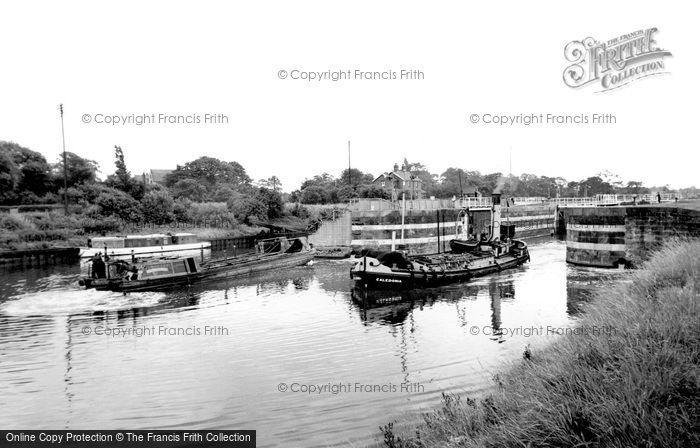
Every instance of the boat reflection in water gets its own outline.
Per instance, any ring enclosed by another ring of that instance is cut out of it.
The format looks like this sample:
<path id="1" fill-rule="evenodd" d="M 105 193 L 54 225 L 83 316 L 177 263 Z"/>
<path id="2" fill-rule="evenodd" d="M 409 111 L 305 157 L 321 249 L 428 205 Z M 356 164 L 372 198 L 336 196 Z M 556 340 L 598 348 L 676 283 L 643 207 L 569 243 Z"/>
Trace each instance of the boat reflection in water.
<path id="1" fill-rule="evenodd" d="M 497 276 L 492 276 L 485 282 L 478 284 L 464 284 L 448 288 L 439 288 L 419 290 L 403 290 L 399 291 L 371 290 L 355 287 L 351 291 L 351 297 L 365 325 L 373 324 L 396 325 L 403 324 L 409 317 L 413 310 L 422 310 L 439 302 L 454 305 L 459 320 L 462 326 L 466 326 L 468 322 L 467 312 L 462 302 L 476 300 L 479 295 L 488 295 L 491 299 L 491 329 L 492 339 L 500 342 L 504 341 L 501 325 L 501 303 L 513 301 L 515 297 L 515 282 L 511 279 L 505 281 Z"/>

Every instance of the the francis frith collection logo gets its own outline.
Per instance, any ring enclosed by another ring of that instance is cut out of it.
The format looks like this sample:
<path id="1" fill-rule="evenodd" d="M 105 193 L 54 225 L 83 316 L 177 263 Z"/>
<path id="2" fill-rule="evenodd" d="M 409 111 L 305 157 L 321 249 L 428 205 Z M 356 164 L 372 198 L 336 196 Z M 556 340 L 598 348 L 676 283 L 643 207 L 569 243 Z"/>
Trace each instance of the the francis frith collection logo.
<path id="1" fill-rule="evenodd" d="M 565 84 L 572 88 L 577 88 L 592 85 L 598 86 L 600 92 L 616 89 L 638 80 L 661 74 L 667 73 L 664 58 L 671 55 L 670 51 L 659 48 L 655 40 L 656 27 L 637 31 L 614 38 L 605 42 L 600 42 L 591 37 L 578 41 L 573 41 L 565 46 L 565 57 L 571 64 L 564 70 L 563 77 Z"/>

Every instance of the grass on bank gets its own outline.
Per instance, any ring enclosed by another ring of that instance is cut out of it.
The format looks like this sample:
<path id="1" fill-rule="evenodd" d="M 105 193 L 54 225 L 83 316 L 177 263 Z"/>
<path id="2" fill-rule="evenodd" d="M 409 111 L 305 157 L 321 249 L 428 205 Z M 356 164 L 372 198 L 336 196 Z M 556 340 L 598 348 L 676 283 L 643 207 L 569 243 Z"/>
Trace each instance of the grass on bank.
<path id="1" fill-rule="evenodd" d="M 531 350 L 512 371 L 495 376 L 496 391 L 481 400 L 445 395 L 441 408 L 424 416 L 424 421 L 413 434 L 396 435 L 391 424 L 382 427 L 384 445 L 391 448 L 486 447 L 626 447 L 630 446 L 659 447 L 683 447 L 700 446 L 700 284 L 700 241 L 673 241 L 661 249 L 638 271 L 631 274 L 631 281 L 601 291 L 588 305 L 579 325 L 583 328 L 611 328 L 610 334 L 568 335 L 540 351 Z"/>

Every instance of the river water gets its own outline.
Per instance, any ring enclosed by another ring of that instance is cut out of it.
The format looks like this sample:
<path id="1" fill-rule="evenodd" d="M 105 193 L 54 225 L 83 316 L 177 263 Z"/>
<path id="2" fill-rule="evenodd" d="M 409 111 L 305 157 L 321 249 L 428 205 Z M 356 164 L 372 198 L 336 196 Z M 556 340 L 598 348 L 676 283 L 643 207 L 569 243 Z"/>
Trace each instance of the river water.
<path id="1" fill-rule="evenodd" d="M 564 242 L 548 239 L 530 242 L 532 261 L 525 266 L 468 283 L 429 290 L 404 293 L 361 294 L 353 292 L 347 261 L 318 261 L 313 265 L 185 291 L 126 295 L 82 290 L 77 284 L 80 266 L 56 266 L 26 269 L 0 268 L 0 426 L 11 429 L 257 429 L 259 447 L 365 446 L 379 438 L 378 426 L 393 421 L 406 425 L 440 403 L 442 391 L 478 396 L 493 388 L 492 376 L 520 359 L 528 343 L 535 350 L 561 337 L 557 333 L 574 326 L 580 306 L 600 286 L 624 280 L 623 273 L 566 265 Z"/>

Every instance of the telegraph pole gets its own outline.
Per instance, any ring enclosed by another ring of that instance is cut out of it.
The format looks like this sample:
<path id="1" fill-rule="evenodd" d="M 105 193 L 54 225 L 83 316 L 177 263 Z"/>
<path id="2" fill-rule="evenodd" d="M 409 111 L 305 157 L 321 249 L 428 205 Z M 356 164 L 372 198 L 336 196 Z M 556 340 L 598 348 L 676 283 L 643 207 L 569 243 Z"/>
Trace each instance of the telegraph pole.
<path id="1" fill-rule="evenodd" d="M 349 184 L 352 188 L 352 181 L 351 162 L 351 157 L 350 144 L 350 140 L 348 140 L 348 168 L 349 180 Z"/>
<path id="2" fill-rule="evenodd" d="M 460 204 L 464 196 L 463 194 L 462 179 L 462 170 L 460 167 L 459 172 L 459 176 L 460 194 Z"/>
<path id="3" fill-rule="evenodd" d="M 63 117 L 64 115 L 63 106 L 61 103 L 59 106 L 61 122 L 62 137 L 63 151 L 63 166 L 64 188 L 64 206 L 65 214 L 68 215 L 69 211 L 68 203 L 67 188 L 67 160 L 65 142 L 64 121 Z"/>

